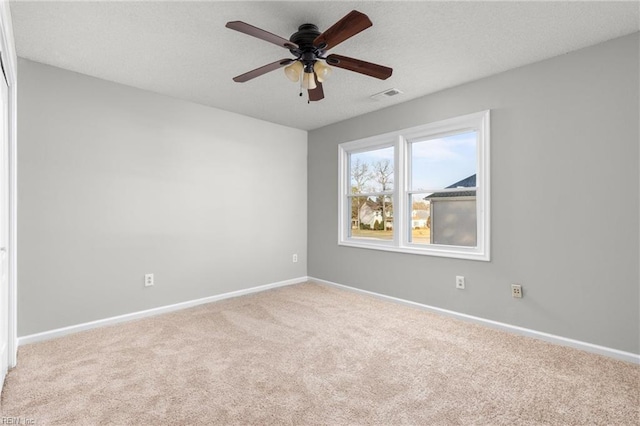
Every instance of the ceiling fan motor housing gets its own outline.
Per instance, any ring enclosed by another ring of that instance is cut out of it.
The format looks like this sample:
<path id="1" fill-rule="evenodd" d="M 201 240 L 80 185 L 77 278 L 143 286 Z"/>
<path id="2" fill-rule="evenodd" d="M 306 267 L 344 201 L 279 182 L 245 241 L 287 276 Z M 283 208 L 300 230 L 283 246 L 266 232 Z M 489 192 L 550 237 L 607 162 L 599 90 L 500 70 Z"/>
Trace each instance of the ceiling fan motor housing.
<path id="1" fill-rule="evenodd" d="M 300 48 L 296 49 L 290 49 L 290 52 L 299 58 L 305 67 L 305 72 L 312 72 L 314 62 L 320 58 L 322 58 L 325 52 L 323 49 L 324 46 L 314 46 L 313 42 L 321 33 L 316 25 L 307 23 L 307 24 L 300 25 L 297 32 L 291 35 L 290 41 L 297 44 Z"/>

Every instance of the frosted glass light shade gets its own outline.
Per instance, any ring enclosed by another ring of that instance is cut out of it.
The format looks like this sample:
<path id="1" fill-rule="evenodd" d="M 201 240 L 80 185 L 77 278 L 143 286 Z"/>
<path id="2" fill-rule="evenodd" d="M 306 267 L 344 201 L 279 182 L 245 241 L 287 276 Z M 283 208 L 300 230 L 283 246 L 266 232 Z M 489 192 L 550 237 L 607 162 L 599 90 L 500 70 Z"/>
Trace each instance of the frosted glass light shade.
<path id="1" fill-rule="evenodd" d="M 285 76 L 286 74 L 287 78 L 293 82 L 298 82 L 303 69 L 303 65 L 300 61 L 296 61 L 284 68 Z"/>
<path id="2" fill-rule="evenodd" d="M 316 61 L 314 65 L 314 70 L 316 74 L 317 78 L 319 82 L 324 82 L 326 78 L 328 78 L 332 72 L 332 68 L 320 61 Z"/>
<path id="3" fill-rule="evenodd" d="M 302 85 L 304 89 L 315 89 L 317 86 L 315 81 L 314 74 L 313 72 L 309 73 L 304 72 L 303 80 Z"/>

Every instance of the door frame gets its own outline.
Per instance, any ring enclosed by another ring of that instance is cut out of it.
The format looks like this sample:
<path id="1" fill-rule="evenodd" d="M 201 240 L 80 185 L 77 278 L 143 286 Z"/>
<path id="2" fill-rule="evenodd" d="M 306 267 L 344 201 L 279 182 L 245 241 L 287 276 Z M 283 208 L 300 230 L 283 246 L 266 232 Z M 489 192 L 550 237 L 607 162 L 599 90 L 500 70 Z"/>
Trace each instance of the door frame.
<path id="1" fill-rule="evenodd" d="M 8 1 L 2 0 L 0 4 L 0 50 L 2 54 L 2 63 L 8 86 L 8 151 L 9 183 L 8 194 L 9 212 L 8 259 L 8 340 L 7 344 L 8 354 L 8 368 L 14 368 L 17 362 L 17 350 L 18 346 L 17 331 L 17 59 L 10 10 Z"/>

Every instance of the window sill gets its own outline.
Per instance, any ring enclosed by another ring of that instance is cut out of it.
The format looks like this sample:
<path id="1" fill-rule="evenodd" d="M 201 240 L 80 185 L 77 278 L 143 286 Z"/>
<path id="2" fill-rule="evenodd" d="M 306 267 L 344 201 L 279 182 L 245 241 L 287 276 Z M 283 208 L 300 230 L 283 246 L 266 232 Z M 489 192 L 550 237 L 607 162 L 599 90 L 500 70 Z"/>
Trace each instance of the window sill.
<path id="1" fill-rule="evenodd" d="M 370 242 L 354 240 L 348 240 L 346 241 L 339 241 L 337 245 L 342 246 L 393 252 L 401 253 L 439 257 L 483 261 L 490 261 L 490 257 L 488 252 L 481 252 L 474 248 L 468 249 L 463 247 L 449 246 L 441 246 L 437 248 L 430 247 L 404 246 L 396 246 L 390 241 L 382 241 Z"/>

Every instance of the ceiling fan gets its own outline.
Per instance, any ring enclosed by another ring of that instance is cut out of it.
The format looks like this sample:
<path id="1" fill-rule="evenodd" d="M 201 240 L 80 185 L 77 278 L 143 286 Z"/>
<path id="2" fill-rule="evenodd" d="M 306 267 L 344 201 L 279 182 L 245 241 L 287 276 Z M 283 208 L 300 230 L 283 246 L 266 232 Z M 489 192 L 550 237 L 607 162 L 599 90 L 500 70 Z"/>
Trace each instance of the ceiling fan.
<path id="1" fill-rule="evenodd" d="M 316 25 L 307 23 L 299 26 L 298 30 L 288 40 L 266 31 L 241 21 L 231 21 L 227 23 L 226 27 L 272 43 L 287 49 L 293 54 L 295 58 L 285 58 L 263 66 L 233 78 L 234 82 L 245 82 L 272 71 L 285 66 L 285 75 L 293 82 L 301 81 L 301 88 L 300 97 L 303 89 L 308 89 L 309 101 L 318 101 L 324 98 L 324 94 L 322 84 L 331 72 L 331 68 L 325 64 L 384 80 L 392 75 L 392 68 L 336 54 L 325 55 L 328 50 L 373 25 L 369 18 L 363 13 L 353 10 L 321 34 Z"/>

